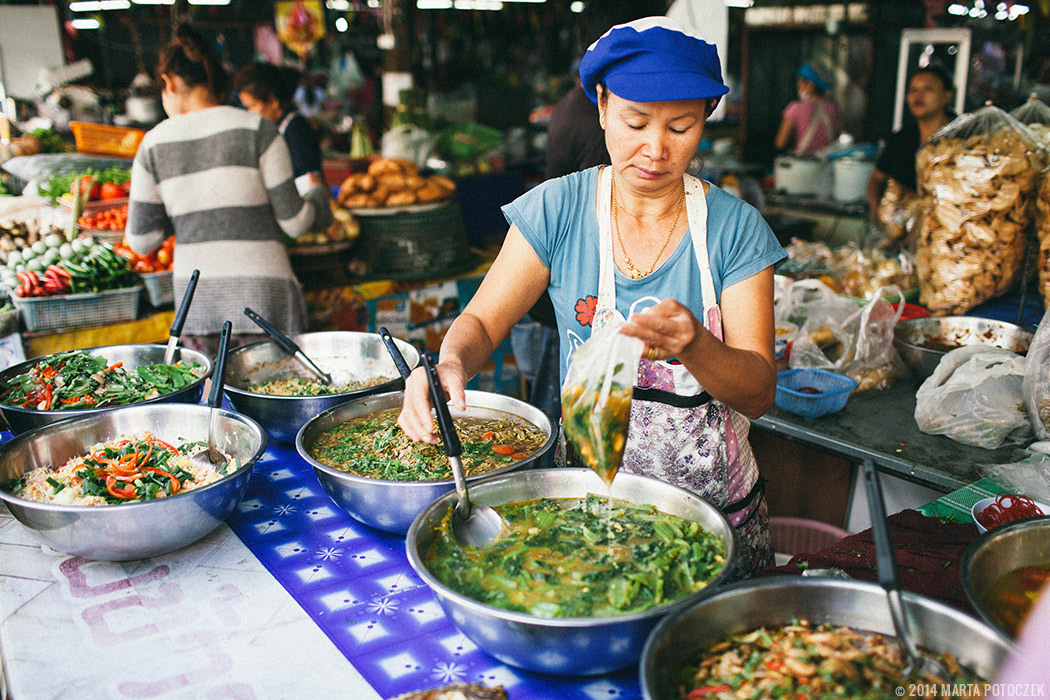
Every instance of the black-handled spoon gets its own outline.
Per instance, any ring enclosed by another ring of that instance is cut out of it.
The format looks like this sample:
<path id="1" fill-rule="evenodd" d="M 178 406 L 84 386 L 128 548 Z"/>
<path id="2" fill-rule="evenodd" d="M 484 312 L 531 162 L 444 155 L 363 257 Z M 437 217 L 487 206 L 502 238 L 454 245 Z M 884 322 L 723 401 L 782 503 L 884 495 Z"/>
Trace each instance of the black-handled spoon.
<path id="1" fill-rule="evenodd" d="M 302 351 L 297 344 L 248 307 L 244 307 L 244 314 L 260 327 L 286 351 L 313 373 L 326 385 L 332 385 L 332 377 L 323 371 L 308 357 Z"/>
<path id="2" fill-rule="evenodd" d="M 385 345 L 396 368 L 403 380 L 407 380 L 411 372 L 400 350 L 386 327 L 379 327 L 378 332 Z"/>
<path id="3" fill-rule="evenodd" d="M 174 353 L 192 301 L 200 274 L 199 270 L 194 269 L 190 277 L 169 331 L 169 336 L 162 364 L 170 365 L 174 358 Z"/>

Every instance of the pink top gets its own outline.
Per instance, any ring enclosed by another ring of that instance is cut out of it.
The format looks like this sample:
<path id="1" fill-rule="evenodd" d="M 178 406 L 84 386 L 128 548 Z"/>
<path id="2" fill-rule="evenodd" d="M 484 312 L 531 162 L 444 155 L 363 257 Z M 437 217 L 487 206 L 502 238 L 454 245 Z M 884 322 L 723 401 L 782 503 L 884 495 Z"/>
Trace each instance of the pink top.
<path id="1" fill-rule="evenodd" d="M 783 116 L 791 122 L 794 128 L 794 145 L 791 152 L 797 155 L 811 155 L 822 150 L 832 143 L 839 133 L 839 118 L 837 106 L 833 100 L 825 98 L 801 99 L 792 101 L 784 110 Z"/>

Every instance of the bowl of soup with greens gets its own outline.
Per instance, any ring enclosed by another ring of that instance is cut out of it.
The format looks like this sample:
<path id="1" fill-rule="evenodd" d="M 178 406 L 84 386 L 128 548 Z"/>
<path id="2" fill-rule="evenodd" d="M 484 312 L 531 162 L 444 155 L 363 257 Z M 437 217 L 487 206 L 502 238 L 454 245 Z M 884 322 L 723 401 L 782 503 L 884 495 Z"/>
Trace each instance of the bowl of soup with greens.
<path id="1" fill-rule="evenodd" d="M 621 472 L 609 486 L 591 469 L 556 468 L 517 471 L 483 479 L 470 486 L 471 500 L 495 508 L 507 525 L 492 547 L 480 548 L 458 544 L 449 527 L 457 499 L 453 492 L 441 497 L 421 512 L 407 533 L 406 551 L 414 570 L 432 589 L 453 623 L 482 649 L 505 663 L 534 671 L 567 675 L 597 675 L 637 663 L 648 634 L 662 616 L 709 595 L 730 574 L 736 546 L 731 526 L 716 507 L 691 492 L 649 477 Z"/>

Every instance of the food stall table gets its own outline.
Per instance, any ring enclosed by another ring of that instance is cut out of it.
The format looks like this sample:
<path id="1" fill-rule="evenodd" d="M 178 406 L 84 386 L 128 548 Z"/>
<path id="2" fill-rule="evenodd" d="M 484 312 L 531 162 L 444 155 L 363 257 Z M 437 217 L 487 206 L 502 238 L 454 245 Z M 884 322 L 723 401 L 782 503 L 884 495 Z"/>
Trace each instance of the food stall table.
<path id="1" fill-rule="evenodd" d="M 508 667 L 481 651 L 452 625 L 433 595 L 408 564 L 402 539 L 363 526 L 335 505 L 292 446 L 273 442 L 255 467 L 244 500 L 226 523 L 201 541 L 168 555 L 126 563 L 91 562 L 42 547 L 6 510 L 0 510 L 0 651 L 11 697 L 26 700 L 60 697 L 199 697 L 276 698 L 339 697 L 368 700 L 462 681 L 504 687 L 514 700 L 639 698 L 637 668 L 589 678 L 552 677 Z"/>

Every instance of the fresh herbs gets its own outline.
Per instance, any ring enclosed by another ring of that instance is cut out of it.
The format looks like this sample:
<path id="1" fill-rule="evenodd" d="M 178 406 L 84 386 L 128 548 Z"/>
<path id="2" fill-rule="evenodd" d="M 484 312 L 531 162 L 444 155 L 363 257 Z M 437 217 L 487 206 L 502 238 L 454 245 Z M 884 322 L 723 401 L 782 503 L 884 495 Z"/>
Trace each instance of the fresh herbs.
<path id="1" fill-rule="evenodd" d="M 366 380 L 351 380 L 341 384 L 326 385 L 316 379 L 292 376 L 257 382 L 244 386 L 246 391 L 268 395 L 287 396 L 316 396 L 336 394 L 359 390 L 378 385 L 392 380 L 394 378 L 384 376 L 370 378 Z"/>
<path id="2" fill-rule="evenodd" d="M 83 349 L 47 355 L 27 371 L 0 383 L 0 403 L 35 410 L 68 410 L 130 404 L 175 392 L 197 381 L 204 374 L 204 368 L 193 362 L 170 365 L 157 364 L 140 366 L 131 371 L 124 368 L 121 362 L 110 364 L 106 357 L 93 356 Z"/>
<path id="3" fill-rule="evenodd" d="M 450 533 L 448 517 L 442 522 L 439 533 L 423 558 L 429 570 L 447 586 L 468 597 L 496 607 L 544 617 L 595 617 L 637 612 L 675 600 L 703 588 L 724 568 L 726 551 L 721 539 L 695 522 L 658 511 L 653 507 L 589 494 L 585 499 L 537 499 L 497 507 L 509 529 L 489 548 L 461 546 Z"/>

